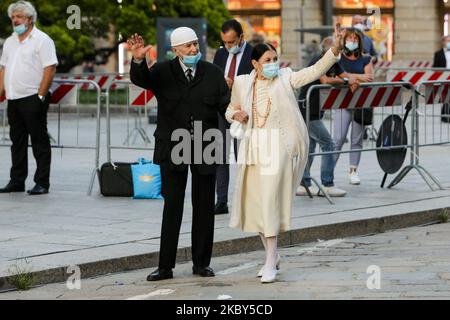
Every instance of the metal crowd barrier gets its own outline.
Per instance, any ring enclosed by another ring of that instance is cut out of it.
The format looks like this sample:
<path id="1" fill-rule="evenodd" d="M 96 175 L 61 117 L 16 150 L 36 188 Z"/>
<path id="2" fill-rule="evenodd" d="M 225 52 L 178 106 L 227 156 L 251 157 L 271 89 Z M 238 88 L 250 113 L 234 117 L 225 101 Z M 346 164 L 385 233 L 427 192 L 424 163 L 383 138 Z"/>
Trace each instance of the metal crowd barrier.
<path id="1" fill-rule="evenodd" d="M 412 111 L 408 119 L 409 126 L 411 132 L 415 132 L 415 116 L 416 102 L 415 87 L 411 83 L 391 82 L 381 82 L 377 83 L 369 83 L 361 84 L 359 89 L 353 94 L 348 87 L 325 85 L 315 85 L 310 87 L 307 93 L 306 100 L 306 123 L 309 131 L 310 116 L 311 114 L 311 95 L 315 90 L 319 90 L 320 111 L 324 112 L 324 116 L 323 120 L 334 141 L 336 141 L 335 137 L 334 128 L 337 117 L 336 110 L 351 110 L 352 121 L 354 118 L 354 112 L 358 109 L 372 109 L 374 112 L 372 123 L 372 128 L 377 123 L 382 124 L 387 117 L 395 114 L 404 119 L 406 112 L 405 107 L 412 98 Z M 335 155 L 336 161 L 340 154 L 349 153 L 376 151 L 380 150 L 409 149 L 413 155 L 415 152 L 415 146 L 414 137 L 413 134 L 407 144 L 399 145 L 393 145 L 393 142 L 377 146 L 375 141 L 370 139 L 364 143 L 362 148 L 355 149 L 325 152 L 322 151 L 311 154 L 312 157 L 326 155 L 330 154 Z M 332 205 L 334 203 L 319 183 L 311 176 L 312 180 Z"/>
<path id="2" fill-rule="evenodd" d="M 424 147 L 450 145 L 450 123 L 442 120 L 450 121 L 450 115 L 441 115 L 442 109 L 447 107 L 450 102 L 450 80 L 443 80 L 441 81 L 424 81 L 419 84 L 415 93 L 417 105 L 415 119 L 415 128 L 418 128 L 414 133 L 414 137 L 415 145 L 414 154 L 411 158 L 411 164 L 403 169 L 390 186 L 397 184 L 406 176 L 411 169 L 416 169 L 432 190 L 440 189 L 440 191 L 445 189 L 433 175 L 420 164 L 420 149 Z"/>
<path id="3" fill-rule="evenodd" d="M 107 161 L 111 163 L 111 150 L 115 149 L 130 150 L 153 150 L 154 148 L 146 145 L 151 144 L 151 141 L 147 134 L 148 130 L 148 109 L 157 106 L 154 104 L 155 100 L 151 91 L 140 88 L 134 85 L 128 80 L 114 80 L 106 89 L 106 139 Z M 126 102 L 125 102 L 127 117 L 127 137 L 122 145 L 113 145 L 111 142 L 111 104 L 112 100 L 111 89 L 114 85 L 124 87 L 126 91 Z M 132 146 L 129 144 L 134 133 L 133 145 L 135 143 L 136 137 L 140 136 L 145 143 L 145 147 Z M 129 111 L 132 107 L 135 110 L 134 127 L 130 132 L 129 115 Z M 142 127 L 142 114 L 144 117 L 146 125 Z"/>
<path id="4" fill-rule="evenodd" d="M 6 142 L 10 141 L 6 134 L 7 120 L 7 103 L 5 99 L 3 102 L 0 102 L 0 108 L 2 111 L 2 136 L 0 140 L 1 141 L 0 143 L 2 144 Z"/>

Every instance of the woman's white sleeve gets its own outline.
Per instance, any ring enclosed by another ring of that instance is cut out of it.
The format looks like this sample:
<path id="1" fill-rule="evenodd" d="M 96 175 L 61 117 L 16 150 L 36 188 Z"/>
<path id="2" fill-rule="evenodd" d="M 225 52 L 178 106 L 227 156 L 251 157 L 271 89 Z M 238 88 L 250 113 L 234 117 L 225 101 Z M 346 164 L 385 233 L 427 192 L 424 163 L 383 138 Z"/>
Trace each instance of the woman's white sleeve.
<path id="1" fill-rule="evenodd" d="M 231 123 L 235 120 L 231 120 L 236 112 L 240 110 L 236 109 L 240 106 L 242 110 L 242 107 L 239 99 L 238 86 L 236 80 L 233 84 L 231 95 L 231 100 L 229 105 L 226 111 L 225 116 L 226 120 L 230 123 Z"/>
<path id="2" fill-rule="evenodd" d="M 327 73 L 330 68 L 340 59 L 340 54 L 337 58 L 334 54 L 330 48 L 325 55 L 315 64 L 311 67 L 305 68 L 297 72 L 293 72 L 290 77 L 290 82 L 293 88 L 298 88 L 314 81 L 318 79 L 322 76 Z"/>

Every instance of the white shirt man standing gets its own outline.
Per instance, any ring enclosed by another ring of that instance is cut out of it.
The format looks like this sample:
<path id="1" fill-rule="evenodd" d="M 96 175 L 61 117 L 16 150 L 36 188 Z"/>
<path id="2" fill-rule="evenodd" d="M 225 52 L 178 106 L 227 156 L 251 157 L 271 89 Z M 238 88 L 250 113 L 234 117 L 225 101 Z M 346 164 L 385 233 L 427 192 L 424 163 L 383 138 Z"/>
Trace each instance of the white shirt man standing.
<path id="1" fill-rule="evenodd" d="M 0 59 L 0 96 L 4 91 L 8 102 L 8 119 L 10 126 L 10 136 L 12 143 L 11 151 L 12 155 L 12 165 L 10 173 L 10 181 L 5 188 L 0 189 L 0 193 L 21 192 L 25 191 L 25 182 L 28 172 L 27 153 L 29 136 L 31 140 L 33 153 L 37 163 L 37 168 L 34 177 L 35 186 L 27 192 L 31 195 L 48 194 L 51 158 L 51 148 L 47 128 L 47 114 L 50 98 L 49 90 L 58 64 L 54 42 L 49 36 L 36 28 L 37 13 L 32 4 L 27 1 L 19 1 L 8 6 L 8 15 L 11 19 L 14 32 L 4 43 L 2 55 Z"/>

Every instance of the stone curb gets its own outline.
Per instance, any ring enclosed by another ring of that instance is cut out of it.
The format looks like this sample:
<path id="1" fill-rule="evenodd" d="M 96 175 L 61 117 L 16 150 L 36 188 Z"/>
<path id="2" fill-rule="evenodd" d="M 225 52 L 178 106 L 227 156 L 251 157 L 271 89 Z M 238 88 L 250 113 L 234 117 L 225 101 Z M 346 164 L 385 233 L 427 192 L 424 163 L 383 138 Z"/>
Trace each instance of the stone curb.
<path id="1" fill-rule="evenodd" d="M 279 247 L 315 242 L 319 239 L 327 240 L 380 233 L 390 230 L 400 229 L 410 227 L 439 222 L 439 215 L 448 208 L 443 208 L 417 212 L 345 222 L 293 230 L 279 235 Z M 114 273 L 157 267 L 159 252 L 103 260 L 78 265 L 81 271 L 82 278 L 89 278 Z M 251 236 L 230 240 L 215 242 L 213 249 L 213 257 L 223 256 L 254 251 L 263 249 L 259 236 Z M 66 271 L 68 266 L 31 272 L 35 279 L 35 285 L 65 282 L 70 275 Z M 177 263 L 191 261 L 191 247 L 177 249 Z M 0 291 L 14 289 L 10 282 L 11 276 L 0 277 Z"/>

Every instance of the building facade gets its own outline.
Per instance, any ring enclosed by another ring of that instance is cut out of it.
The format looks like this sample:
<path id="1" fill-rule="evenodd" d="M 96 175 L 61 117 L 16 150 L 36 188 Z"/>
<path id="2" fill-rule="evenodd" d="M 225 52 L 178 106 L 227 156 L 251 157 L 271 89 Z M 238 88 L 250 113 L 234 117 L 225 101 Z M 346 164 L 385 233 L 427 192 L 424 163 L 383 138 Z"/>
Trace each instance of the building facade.
<path id="1" fill-rule="evenodd" d="M 247 38 L 250 39 L 255 32 L 264 35 L 266 41 L 274 43 L 278 48 L 282 61 L 289 62 L 295 67 L 303 66 L 314 52 L 323 35 L 323 30 L 310 30 L 339 22 L 344 26 L 351 26 L 351 16 L 358 14 L 367 19 L 368 23 L 372 28 L 366 33 L 373 39 L 381 60 L 397 61 L 402 60 L 431 60 L 435 51 L 439 48 L 442 35 L 449 34 L 450 6 L 450 1 L 446 0 L 229 0 L 225 2 L 231 14 L 239 19 L 245 26 Z M 303 35 L 297 29 L 308 29 Z"/>

